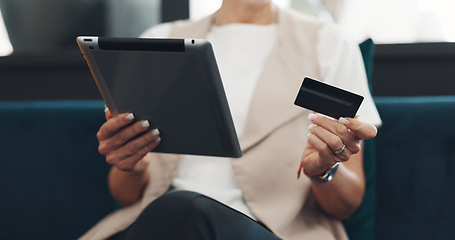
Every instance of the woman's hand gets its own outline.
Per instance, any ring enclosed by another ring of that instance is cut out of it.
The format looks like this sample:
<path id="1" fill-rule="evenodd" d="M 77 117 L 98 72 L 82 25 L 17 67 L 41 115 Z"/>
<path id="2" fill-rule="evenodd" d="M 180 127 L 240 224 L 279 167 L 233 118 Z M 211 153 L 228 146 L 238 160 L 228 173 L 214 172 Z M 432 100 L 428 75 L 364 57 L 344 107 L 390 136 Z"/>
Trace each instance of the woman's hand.
<path id="1" fill-rule="evenodd" d="M 332 166 L 337 162 L 344 162 L 350 160 L 351 156 L 359 152 L 361 144 L 360 145 L 361 140 L 374 138 L 377 133 L 376 127 L 371 124 L 361 121 L 356 118 L 341 118 L 338 120 L 332 119 L 319 114 L 310 114 L 309 117 L 312 123 L 309 127 L 308 143 L 302 158 L 302 164 L 304 169 L 307 174 L 313 174 L 321 172 Z"/>
<path id="2" fill-rule="evenodd" d="M 340 164 L 336 173 L 331 182 L 327 183 L 322 182 L 315 178 L 311 178 L 313 193 L 318 204 L 326 213 L 338 219 L 347 219 L 361 204 L 365 190 L 365 181 L 363 169 L 363 152 L 361 149 L 361 143 L 363 139 L 369 139 L 375 137 L 377 133 L 377 129 L 373 125 L 361 121 L 356 118 L 342 118 L 338 120 L 332 119 L 319 114 L 310 114 L 309 117 L 312 123 L 309 128 L 308 144 L 304 151 L 301 163 L 306 174 L 309 175 L 318 175 L 338 162 L 344 162 L 344 164 Z"/>
<path id="3" fill-rule="evenodd" d="M 149 159 L 145 157 L 148 153 L 157 147 L 161 140 L 159 136 L 159 131 L 155 129 L 150 130 L 148 121 L 140 121 L 133 124 L 134 116 L 132 113 L 126 113 L 113 117 L 109 110 L 106 108 L 106 117 L 107 121 L 102 125 L 97 134 L 97 136 L 99 143 L 99 152 L 106 157 L 106 162 L 123 171 L 143 171 L 148 165 Z"/>

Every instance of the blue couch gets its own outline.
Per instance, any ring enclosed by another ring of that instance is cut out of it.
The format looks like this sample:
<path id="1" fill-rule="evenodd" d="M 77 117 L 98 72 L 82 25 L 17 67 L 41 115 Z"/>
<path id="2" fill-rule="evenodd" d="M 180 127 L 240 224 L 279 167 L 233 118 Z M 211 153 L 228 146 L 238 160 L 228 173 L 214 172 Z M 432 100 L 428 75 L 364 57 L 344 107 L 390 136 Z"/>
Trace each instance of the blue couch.
<path id="1" fill-rule="evenodd" d="M 384 122 L 376 138 L 376 239 L 455 239 L 455 96 L 437 97 L 383 97 L 374 99 Z"/>
<path id="2" fill-rule="evenodd" d="M 97 140 L 95 134 L 104 120 L 104 104 L 100 101 L 35 101 L 31 102 L 0 102 L 0 130 L 1 136 L 0 153 L 0 195 L 0 239 L 74 239 L 81 234 L 103 216 L 115 208 L 116 204 L 109 194 L 106 183 L 107 175 L 109 169 L 102 156 L 97 153 Z"/>
<path id="3" fill-rule="evenodd" d="M 106 185 L 109 168 L 97 151 L 96 131 L 104 121 L 103 101 L 28 101 L 24 102 L 0 102 L 0 132 L 1 136 L 0 181 L 0 239 L 75 239 L 108 213 L 119 206 L 111 197 Z M 449 239 L 455 236 L 455 159 L 454 150 L 455 146 L 455 96 L 433 97 L 374 98 L 384 123 L 376 139 L 368 144 L 366 154 L 372 155 L 366 159 L 376 159 L 376 164 L 370 162 L 369 187 L 373 191 L 366 196 L 364 205 L 353 218 L 345 223 L 352 239 Z"/>

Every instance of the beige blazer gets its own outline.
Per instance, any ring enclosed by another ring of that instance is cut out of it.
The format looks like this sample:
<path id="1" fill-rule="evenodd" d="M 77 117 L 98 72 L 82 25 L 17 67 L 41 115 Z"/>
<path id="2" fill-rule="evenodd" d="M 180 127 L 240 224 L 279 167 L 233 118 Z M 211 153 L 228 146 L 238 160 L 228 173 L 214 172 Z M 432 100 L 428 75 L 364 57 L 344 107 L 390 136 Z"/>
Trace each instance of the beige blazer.
<path id="1" fill-rule="evenodd" d="M 278 19 L 278 39 L 267 60 L 253 97 L 244 133 L 240 138 L 241 147 L 244 153 L 244 157 L 230 160 L 238 182 L 242 190 L 246 203 L 256 217 L 265 224 L 280 238 L 292 240 L 305 239 L 348 239 L 341 223 L 327 216 L 317 207 L 310 188 L 310 181 L 304 177 L 298 180 L 296 176 L 305 144 L 308 131 L 309 120 L 307 119 L 308 111 L 293 105 L 294 100 L 305 75 L 320 79 L 316 50 L 318 31 L 322 23 L 290 11 L 280 9 Z M 169 190 L 179 162 L 179 155 L 155 154 L 150 167 L 150 181 L 141 201 L 133 205 L 110 214 L 80 239 L 103 239 L 128 227 L 148 204 Z M 173 23 L 171 37 L 186 38 L 205 38 L 214 18 L 210 16 L 194 22 L 182 21 Z"/>

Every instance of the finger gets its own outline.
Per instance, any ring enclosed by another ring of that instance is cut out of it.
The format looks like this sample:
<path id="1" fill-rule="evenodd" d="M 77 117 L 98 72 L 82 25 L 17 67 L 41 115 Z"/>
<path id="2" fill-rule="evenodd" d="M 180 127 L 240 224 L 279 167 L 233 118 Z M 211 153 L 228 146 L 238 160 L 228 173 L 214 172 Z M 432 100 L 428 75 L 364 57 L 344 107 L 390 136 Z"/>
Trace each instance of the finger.
<path id="1" fill-rule="evenodd" d="M 370 123 L 364 122 L 356 118 L 340 118 L 339 121 L 341 123 L 351 130 L 358 138 L 363 139 L 369 139 L 374 138 L 377 134 L 377 129 L 374 125 Z"/>
<path id="2" fill-rule="evenodd" d="M 326 144 L 331 150 L 335 155 L 339 155 L 338 157 L 344 161 L 348 160 L 351 154 L 357 153 L 360 149 L 359 140 L 353 135 L 349 133 L 346 127 L 344 127 L 347 134 L 343 133 L 344 139 L 341 137 L 322 127 L 312 124 L 309 128 L 310 133 L 314 134 Z M 338 154 L 335 152 L 342 150 L 342 154 Z M 349 152 L 349 154 L 345 154 Z"/>
<path id="3" fill-rule="evenodd" d="M 101 127 L 97 134 L 97 137 L 99 141 L 101 141 L 109 138 L 113 136 L 123 128 L 131 123 L 134 119 L 134 115 L 131 113 L 124 113 L 106 121 Z"/>
<path id="4" fill-rule="evenodd" d="M 122 169 L 124 169 L 133 166 L 138 161 L 143 158 L 146 154 L 154 150 L 158 145 L 161 141 L 158 130 L 155 129 L 148 132 L 128 143 L 124 146 L 114 151 L 108 156 L 106 157 L 106 161 L 110 164 L 115 165 Z"/>
<path id="5" fill-rule="evenodd" d="M 134 154 L 126 158 L 121 161 L 116 162 L 112 164 L 121 170 L 126 171 L 133 171 L 138 169 L 143 168 L 141 161 L 144 161 L 147 154 L 152 150 L 149 149 L 154 149 L 159 143 L 159 141 L 155 141 L 155 142 L 141 149 Z"/>
<path id="6" fill-rule="evenodd" d="M 156 141 L 158 143 L 162 140 L 159 136 L 159 130 L 155 129 L 145 133 L 124 145 L 116 150 L 119 154 L 120 159 L 121 158 L 127 158 L 127 157 L 135 155 L 142 149 L 155 146 Z M 150 148 L 148 152 L 154 150 Z"/>
<path id="7" fill-rule="evenodd" d="M 316 128 L 312 125 L 310 125 L 310 132 L 312 132 L 312 128 L 320 134 L 320 138 L 328 144 L 333 151 L 336 151 L 340 149 L 345 145 L 350 151 L 353 154 L 357 153 L 360 149 L 360 139 L 354 134 L 344 125 L 334 119 L 326 117 L 322 115 L 317 114 L 310 114 L 309 118 L 315 125 L 320 126 Z"/>
<path id="8" fill-rule="evenodd" d="M 325 163 L 331 166 L 332 165 L 336 162 L 345 161 L 349 160 L 351 153 L 347 148 L 340 154 L 336 154 L 333 152 L 342 148 L 342 144 L 340 148 L 336 148 L 336 150 L 334 150 L 328 145 L 326 141 L 325 141 L 315 134 L 311 134 L 308 139 L 310 143 L 313 147 L 319 154 L 319 155 Z"/>
<path id="9" fill-rule="evenodd" d="M 140 121 L 128 126 L 122 128 L 109 138 L 104 140 L 100 141 L 99 152 L 104 155 L 106 155 L 110 152 L 122 147 L 129 142 L 133 140 L 149 129 L 150 125 L 146 119 L 145 121 Z"/>
<path id="10" fill-rule="evenodd" d="M 314 134 L 310 134 L 308 137 L 308 144 L 316 151 L 304 157 L 302 161 L 305 171 L 311 174 L 322 171 L 324 169 L 331 166 L 340 160 L 336 159 L 331 150 L 325 143 Z"/>
<path id="11" fill-rule="evenodd" d="M 109 109 L 109 108 L 106 107 L 105 110 L 105 114 L 106 120 L 108 120 L 112 118 L 113 118 L 112 114 Z"/>

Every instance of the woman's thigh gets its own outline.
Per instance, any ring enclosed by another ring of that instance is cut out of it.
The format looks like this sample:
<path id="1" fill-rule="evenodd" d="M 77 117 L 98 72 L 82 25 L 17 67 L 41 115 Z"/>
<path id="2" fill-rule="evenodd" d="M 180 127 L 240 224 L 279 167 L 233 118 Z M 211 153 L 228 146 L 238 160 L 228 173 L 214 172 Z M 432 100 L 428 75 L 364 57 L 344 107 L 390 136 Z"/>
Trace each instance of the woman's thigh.
<path id="1" fill-rule="evenodd" d="M 162 239 L 208 239 L 212 240 L 237 239 L 280 239 L 267 229 L 249 217 L 217 201 L 198 193 L 187 191 L 174 191 L 165 194 L 150 204 L 141 214 L 135 222 L 127 229 L 115 237 L 119 240 Z"/>

